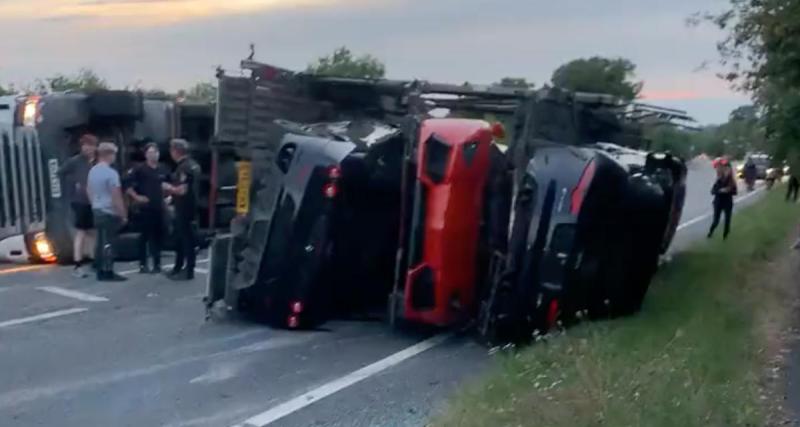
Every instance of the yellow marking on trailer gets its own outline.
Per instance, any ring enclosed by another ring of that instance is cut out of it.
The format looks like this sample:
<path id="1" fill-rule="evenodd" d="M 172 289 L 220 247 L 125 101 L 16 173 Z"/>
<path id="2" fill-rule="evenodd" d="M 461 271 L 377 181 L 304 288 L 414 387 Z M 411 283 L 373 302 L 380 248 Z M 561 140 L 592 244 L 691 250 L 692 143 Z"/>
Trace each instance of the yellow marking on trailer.
<path id="1" fill-rule="evenodd" d="M 246 215 L 249 211 L 250 192 L 252 180 L 252 165 L 250 161 L 239 161 L 237 163 L 238 177 L 236 199 L 236 213 L 239 215 Z"/>

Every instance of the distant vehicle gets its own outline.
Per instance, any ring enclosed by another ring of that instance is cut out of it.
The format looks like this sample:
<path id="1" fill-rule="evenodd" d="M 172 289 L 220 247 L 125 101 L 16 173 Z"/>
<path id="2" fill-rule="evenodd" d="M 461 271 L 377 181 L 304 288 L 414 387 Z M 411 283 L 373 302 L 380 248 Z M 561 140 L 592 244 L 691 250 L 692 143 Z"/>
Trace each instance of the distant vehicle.
<path id="1" fill-rule="evenodd" d="M 19 262 L 51 262 L 55 260 L 55 254 L 53 248 L 45 234 L 46 204 L 46 185 L 54 192 L 61 192 L 57 182 L 47 181 L 44 167 L 50 166 L 43 161 L 41 148 L 36 127 L 36 111 L 38 98 L 27 98 L 15 96 L 0 97 L 0 260 Z"/>
<path id="2" fill-rule="evenodd" d="M 753 153 L 746 156 L 745 161 L 736 166 L 737 175 L 740 179 L 744 179 L 744 170 L 745 164 L 749 161 L 755 164 L 756 170 L 755 178 L 763 180 L 767 178 L 767 173 L 771 166 L 771 158 L 768 154 L 760 153 Z"/>

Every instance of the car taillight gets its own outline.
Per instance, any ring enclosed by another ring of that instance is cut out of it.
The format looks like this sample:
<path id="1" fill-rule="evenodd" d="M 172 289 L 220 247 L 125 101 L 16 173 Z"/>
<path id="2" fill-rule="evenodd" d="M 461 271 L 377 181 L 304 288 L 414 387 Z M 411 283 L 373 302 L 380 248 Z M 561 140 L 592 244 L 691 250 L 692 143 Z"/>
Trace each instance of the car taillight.
<path id="1" fill-rule="evenodd" d="M 573 215 L 578 215 L 580 211 L 581 207 L 596 172 L 596 161 L 592 160 L 585 168 L 579 181 L 577 186 L 573 189 L 571 197 L 571 206 L 570 210 Z"/>
<path id="2" fill-rule="evenodd" d="M 338 180 L 341 176 L 341 169 L 337 166 L 332 166 L 327 169 L 327 175 L 329 179 L 334 180 Z"/>
<path id="3" fill-rule="evenodd" d="M 298 316 L 294 315 L 290 315 L 287 320 L 287 324 L 288 328 L 295 329 L 299 327 L 299 320 Z"/>
<path id="4" fill-rule="evenodd" d="M 327 183 L 323 188 L 323 195 L 327 198 L 331 199 L 335 198 L 338 193 L 338 186 L 334 183 Z"/>
<path id="5" fill-rule="evenodd" d="M 557 318 L 558 318 L 559 306 L 558 300 L 555 299 L 550 302 L 548 309 L 546 322 L 548 328 L 550 329 L 556 326 Z"/>
<path id="6" fill-rule="evenodd" d="M 303 303 L 300 301 L 296 301 L 291 304 L 291 309 L 294 314 L 298 314 L 302 313 L 304 306 L 303 308 Z"/>

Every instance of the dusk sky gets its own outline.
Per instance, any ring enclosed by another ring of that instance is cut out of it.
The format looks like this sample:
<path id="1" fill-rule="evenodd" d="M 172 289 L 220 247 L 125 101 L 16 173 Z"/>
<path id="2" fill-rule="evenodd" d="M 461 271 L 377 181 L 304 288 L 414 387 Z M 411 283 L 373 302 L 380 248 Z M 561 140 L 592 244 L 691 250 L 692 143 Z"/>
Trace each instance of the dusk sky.
<path id="1" fill-rule="evenodd" d="M 390 78 L 422 78 L 436 81 L 490 83 L 505 76 L 524 77 L 538 85 L 546 83 L 557 66 L 572 59 L 597 55 L 626 57 L 638 65 L 637 77 L 645 82 L 643 95 L 647 102 L 686 109 L 703 124 L 724 122 L 732 109 L 749 101 L 745 96 L 730 91 L 725 83 L 715 78 L 717 67 L 715 45 L 722 35 L 710 26 L 686 27 L 685 20 L 695 11 L 724 9 L 726 0 L 395 0 L 0 0 L 0 84 L 21 84 L 57 73 L 73 73 L 83 66 L 94 69 L 114 86 L 134 86 L 174 90 L 201 81 L 211 81 L 217 64 L 235 73 L 239 60 L 248 55 L 248 43 L 256 43 L 256 59 L 298 70 L 315 58 L 345 44 L 357 53 L 371 53 L 386 63 Z"/>

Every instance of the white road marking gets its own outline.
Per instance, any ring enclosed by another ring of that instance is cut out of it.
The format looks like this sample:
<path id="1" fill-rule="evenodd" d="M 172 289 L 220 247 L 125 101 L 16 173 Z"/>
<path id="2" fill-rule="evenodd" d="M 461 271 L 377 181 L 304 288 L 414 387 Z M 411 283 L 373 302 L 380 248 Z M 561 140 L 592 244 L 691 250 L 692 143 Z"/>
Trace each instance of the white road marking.
<path id="1" fill-rule="evenodd" d="M 129 275 L 140 272 L 138 268 L 136 269 L 126 270 L 119 273 L 119 274 L 124 275 Z M 207 274 L 209 270 L 195 268 L 195 272 L 202 274 Z M 197 260 L 196 263 L 198 264 L 207 263 L 209 258 L 204 258 L 206 259 Z M 169 264 L 162 267 L 166 270 L 174 267 L 174 264 Z"/>
<path id="2" fill-rule="evenodd" d="M 253 417 L 234 427 L 263 427 L 271 424 L 280 419 L 339 391 L 360 382 L 438 345 L 450 338 L 452 334 L 441 334 L 420 342 L 378 361 L 325 384 L 315 389 L 296 397 Z"/>
<path id="3" fill-rule="evenodd" d="M 90 302 L 106 302 L 110 299 L 103 297 L 97 296 L 81 292 L 52 286 L 46 286 L 44 287 L 38 287 L 37 289 L 42 291 L 51 293 L 70 298 L 76 299 L 81 301 Z"/>
<path id="4" fill-rule="evenodd" d="M 28 317 L 9 320 L 0 322 L 0 328 L 4 328 L 38 321 L 45 320 L 68 315 L 80 313 L 88 311 L 88 308 L 75 308 L 71 309 L 68 309 L 51 312 Z"/>
<path id="5" fill-rule="evenodd" d="M 705 220 L 712 217 L 713 213 L 707 213 L 702 215 L 686 221 L 678 226 L 677 231 L 679 231 L 689 227 L 697 223 Z M 744 195 L 736 198 L 734 202 L 741 202 L 750 198 L 763 191 L 763 187 Z"/>

